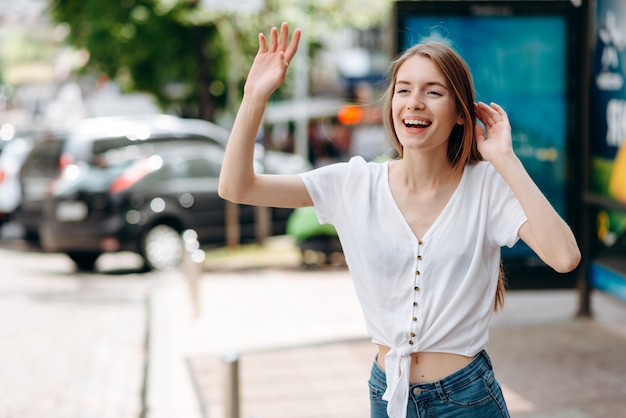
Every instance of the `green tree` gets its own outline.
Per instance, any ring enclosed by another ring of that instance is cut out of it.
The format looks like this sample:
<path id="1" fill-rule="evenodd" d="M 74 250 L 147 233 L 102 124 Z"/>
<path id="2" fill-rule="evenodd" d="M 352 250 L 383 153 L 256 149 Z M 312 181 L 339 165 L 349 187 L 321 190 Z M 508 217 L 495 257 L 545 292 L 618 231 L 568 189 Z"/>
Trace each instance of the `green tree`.
<path id="1" fill-rule="evenodd" d="M 198 9 L 197 1 L 187 1 L 165 2 L 157 0 L 51 0 L 50 12 L 53 22 L 67 25 L 69 31 L 67 42 L 74 47 L 87 50 L 90 58 L 82 71 L 90 73 L 103 74 L 118 82 L 124 91 L 145 91 L 153 94 L 164 109 L 176 108 L 178 114 L 212 120 L 218 107 L 223 106 L 225 95 L 224 87 L 226 76 L 224 50 L 215 25 L 211 21 L 195 22 L 189 17 Z"/>

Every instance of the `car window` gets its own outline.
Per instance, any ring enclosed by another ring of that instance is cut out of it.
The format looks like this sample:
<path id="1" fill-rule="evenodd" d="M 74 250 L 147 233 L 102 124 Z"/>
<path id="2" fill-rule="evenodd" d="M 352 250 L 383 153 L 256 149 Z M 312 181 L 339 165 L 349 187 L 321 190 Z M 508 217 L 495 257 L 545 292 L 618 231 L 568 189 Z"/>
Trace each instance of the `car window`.
<path id="1" fill-rule="evenodd" d="M 105 153 L 111 150 L 135 145 L 146 144 L 152 144 L 160 149 L 163 147 L 172 146 L 180 146 L 181 144 L 200 143 L 206 143 L 219 145 L 219 143 L 213 139 L 209 137 L 193 135 L 189 135 L 178 137 L 170 135 L 155 135 L 155 136 L 140 140 L 132 140 L 127 137 L 104 138 L 93 141 L 91 154 L 94 156 Z"/>
<path id="2" fill-rule="evenodd" d="M 47 140 L 39 143 L 35 145 L 29 154 L 22 168 L 22 173 L 27 174 L 45 175 L 52 176 L 60 169 L 59 164 L 59 159 L 62 152 L 63 145 L 65 141 L 61 140 Z"/>
<path id="3" fill-rule="evenodd" d="M 99 139 L 94 141 L 92 145 L 92 155 L 103 154 L 111 150 L 129 146 L 133 145 L 136 141 L 132 141 L 125 137 L 116 137 L 114 138 L 105 138 Z"/>
<path id="4" fill-rule="evenodd" d="M 90 163 L 92 166 L 103 167 L 108 167 L 114 165 L 123 165 L 131 161 L 154 154 L 155 148 L 150 144 L 136 144 L 138 145 L 133 145 L 116 148 L 110 148 L 98 154 L 94 154 Z"/>
<path id="5" fill-rule="evenodd" d="M 193 142 L 186 142 L 175 149 L 173 154 L 170 154 L 172 158 L 170 161 L 170 172 L 167 174 L 169 178 L 180 178 L 194 179 L 211 177 L 215 178 L 219 177 L 220 170 L 223 159 L 224 149 L 222 146 L 213 144 L 205 144 L 201 146 L 193 145 Z"/>
<path id="6" fill-rule="evenodd" d="M 214 167 L 204 158 L 198 157 L 180 161 L 173 165 L 171 174 L 173 178 L 194 178 L 219 177 L 219 167 Z"/>
<path id="7" fill-rule="evenodd" d="M 93 141 L 91 153 L 91 160 L 97 160 L 100 156 L 108 154 L 112 155 L 116 153 L 117 150 L 130 150 L 143 148 L 144 149 L 148 149 L 153 144 L 162 140 L 161 138 L 158 139 L 154 138 L 150 140 L 131 140 L 126 137 L 115 137 L 113 138 L 104 138 Z"/>

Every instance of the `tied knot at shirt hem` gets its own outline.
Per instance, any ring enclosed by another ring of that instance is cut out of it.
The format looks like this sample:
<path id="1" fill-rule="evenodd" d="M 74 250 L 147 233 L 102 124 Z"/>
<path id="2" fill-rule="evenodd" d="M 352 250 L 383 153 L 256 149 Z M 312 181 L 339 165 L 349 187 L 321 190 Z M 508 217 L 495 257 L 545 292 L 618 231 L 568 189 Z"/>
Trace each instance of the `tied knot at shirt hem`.
<path id="1" fill-rule="evenodd" d="M 387 407 L 387 413 L 390 418 L 406 418 L 407 412 L 409 389 L 409 384 L 411 361 L 411 351 L 398 353 L 398 350 L 391 348 L 385 356 L 385 370 L 387 387 L 382 399 L 388 402 Z"/>

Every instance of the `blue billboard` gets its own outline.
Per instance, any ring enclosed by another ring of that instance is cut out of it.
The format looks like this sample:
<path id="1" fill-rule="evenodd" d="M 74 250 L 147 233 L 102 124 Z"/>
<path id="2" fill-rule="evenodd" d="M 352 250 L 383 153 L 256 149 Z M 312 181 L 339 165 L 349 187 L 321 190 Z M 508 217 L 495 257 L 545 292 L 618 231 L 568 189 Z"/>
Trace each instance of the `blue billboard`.
<path id="1" fill-rule="evenodd" d="M 571 168 L 576 150 L 580 143 L 580 118 L 576 118 L 582 82 L 579 62 L 582 45 L 577 45 L 579 33 L 579 13 L 569 1 L 406 1 L 396 2 L 396 52 L 400 52 L 425 38 L 442 38 L 463 56 L 472 71 L 477 101 L 497 102 L 507 111 L 511 124 L 515 151 L 530 174 L 558 212 L 568 221 L 574 217 L 574 194 Z M 543 263 L 521 240 L 513 249 L 503 248 L 503 260 L 538 267 Z"/>

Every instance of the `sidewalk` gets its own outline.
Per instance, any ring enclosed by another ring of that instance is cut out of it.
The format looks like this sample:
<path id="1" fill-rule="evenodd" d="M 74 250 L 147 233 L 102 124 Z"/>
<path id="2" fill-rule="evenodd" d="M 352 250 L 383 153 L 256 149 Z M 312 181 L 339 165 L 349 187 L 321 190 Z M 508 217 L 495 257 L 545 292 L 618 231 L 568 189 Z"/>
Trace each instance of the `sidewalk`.
<path id="1" fill-rule="evenodd" d="M 0 418 L 139 418 L 142 411 L 142 392 L 145 363 L 145 334 L 147 322 L 146 300 L 149 294 L 149 276 L 142 274 L 75 274 L 70 260 L 63 256 L 5 249 L 0 250 L 0 401 Z M 121 257 L 117 257 L 108 264 L 115 266 Z"/>
<path id="2" fill-rule="evenodd" d="M 258 258 L 230 257 L 228 263 L 207 264 L 209 270 L 202 273 L 200 284 L 199 315 L 195 317 L 188 286 L 183 275 L 171 275 L 156 288 L 152 297 L 152 345 L 148 389 L 149 418 L 224 418 L 225 355 L 235 353 L 239 356 L 241 418 L 368 418 L 367 379 L 375 351 L 366 334 L 359 305 L 356 300 L 349 275 L 344 268 L 325 268 L 315 271 L 300 271 L 292 254 L 281 258 L 270 252 Z M 626 305 L 602 294 L 593 294 L 594 320 L 573 319 L 577 308 L 576 290 L 514 291 L 508 293 L 505 309 L 493 320 L 489 351 L 511 412 L 514 418 L 626 418 Z"/>

